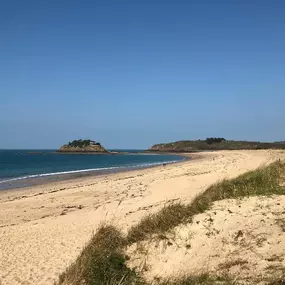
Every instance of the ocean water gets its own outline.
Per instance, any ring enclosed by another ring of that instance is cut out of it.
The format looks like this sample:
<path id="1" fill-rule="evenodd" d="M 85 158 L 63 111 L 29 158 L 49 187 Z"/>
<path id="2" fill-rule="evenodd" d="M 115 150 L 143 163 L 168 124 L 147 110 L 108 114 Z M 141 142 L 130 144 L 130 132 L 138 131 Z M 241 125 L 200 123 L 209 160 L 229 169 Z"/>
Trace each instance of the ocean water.
<path id="1" fill-rule="evenodd" d="M 181 161 L 185 158 L 174 155 L 141 153 L 143 151 L 135 150 L 122 150 L 130 153 L 119 155 L 69 154 L 61 154 L 55 153 L 55 150 L 0 150 L 0 190 L 27 186 L 37 184 L 41 181 L 46 183 L 46 179 L 62 179 L 67 176 L 79 174 L 81 175 L 93 173 L 101 173 L 113 171 L 118 171 L 128 169 L 148 167 L 165 163 L 171 163 Z"/>

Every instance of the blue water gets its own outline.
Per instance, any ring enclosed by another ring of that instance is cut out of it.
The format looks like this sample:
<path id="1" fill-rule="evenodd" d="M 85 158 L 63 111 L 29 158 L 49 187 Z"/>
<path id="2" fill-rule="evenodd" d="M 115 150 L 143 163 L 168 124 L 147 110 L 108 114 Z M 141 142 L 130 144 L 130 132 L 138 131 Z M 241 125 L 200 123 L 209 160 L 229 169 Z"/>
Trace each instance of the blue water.
<path id="1" fill-rule="evenodd" d="M 90 155 L 86 154 L 82 155 L 76 154 L 61 154 L 55 153 L 55 150 L 0 150 L 0 184 L 9 182 L 22 180 L 32 178 L 65 175 L 63 174 L 81 173 L 93 171 L 115 170 L 144 167 L 166 163 L 175 162 L 183 160 L 182 156 L 170 155 L 160 155 L 141 153 L 137 150 L 128 150 L 129 154 L 117 155 Z M 36 154 L 30 152 L 37 152 Z"/>

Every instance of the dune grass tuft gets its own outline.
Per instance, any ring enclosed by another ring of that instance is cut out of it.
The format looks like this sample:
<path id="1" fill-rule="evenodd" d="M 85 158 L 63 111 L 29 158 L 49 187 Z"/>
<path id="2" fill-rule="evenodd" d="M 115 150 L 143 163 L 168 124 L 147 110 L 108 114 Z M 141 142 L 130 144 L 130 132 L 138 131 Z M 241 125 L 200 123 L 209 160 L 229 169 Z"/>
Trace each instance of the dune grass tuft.
<path id="1" fill-rule="evenodd" d="M 191 212 L 189 212 L 189 207 L 184 205 L 180 203 L 174 203 L 176 204 L 171 204 L 164 207 L 157 213 L 149 215 L 145 217 L 136 225 L 131 228 L 127 236 L 127 240 L 129 244 L 140 241 L 144 239 L 153 234 L 160 234 L 164 233 L 170 229 L 174 226 L 184 222 L 188 221 L 191 216 Z"/>
<path id="2" fill-rule="evenodd" d="M 124 285 L 141 284 L 140 279 L 135 272 L 127 267 L 125 263 L 127 259 L 122 250 L 125 243 L 125 240 L 121 233 L 117 229 L 112 226 L 102 226 L 92 238 L 75 262 L 62 274 L 61 274 L 58 285 L 64 284 L 81 285 L 101 285 L 105 284 L 112 285 Z"/>

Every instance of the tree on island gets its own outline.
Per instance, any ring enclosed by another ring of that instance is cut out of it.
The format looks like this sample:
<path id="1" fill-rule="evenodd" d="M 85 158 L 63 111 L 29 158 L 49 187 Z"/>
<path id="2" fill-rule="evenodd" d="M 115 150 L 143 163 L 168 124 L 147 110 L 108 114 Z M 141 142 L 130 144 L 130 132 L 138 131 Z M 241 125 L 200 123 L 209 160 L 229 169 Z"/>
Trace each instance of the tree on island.
<path id="1" fill-rule="evenodd" d="M 218 143 L 223 142 L 221 141 L 225 141 L 227 140 L 223 138 L 219 138 L 211 137 L 212 138 L 207 138 L 206 141 L 207 144 Z"/>
<path id="2" fill-rule="evenodd" d="M 77 140 L 73 140 L 73 141 L 68 143 L 68 146 L 71 147 L 81 147 L 79 148 L 86 147 L 92 145 L 96 145 L 100 146 L 102 145 L 98 142 L 93 141 L 89 139 L 88 140 L 84 140 L 81 139 Z"/>

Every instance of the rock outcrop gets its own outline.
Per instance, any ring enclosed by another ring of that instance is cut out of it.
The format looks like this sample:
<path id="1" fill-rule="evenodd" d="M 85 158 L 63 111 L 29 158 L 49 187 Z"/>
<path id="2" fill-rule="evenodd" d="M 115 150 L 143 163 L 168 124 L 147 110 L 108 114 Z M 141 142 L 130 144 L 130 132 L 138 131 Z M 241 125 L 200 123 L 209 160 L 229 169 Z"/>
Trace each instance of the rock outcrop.
<path id="1" fill-rule="evenodd" d="M 100 144 L 90 140 L 77 140 L 72 142 L 71 142 L 60 147 L 60 149 L 56 152 L 69 153 L 91 153 L 106 154 L 110 153 Z"/>

